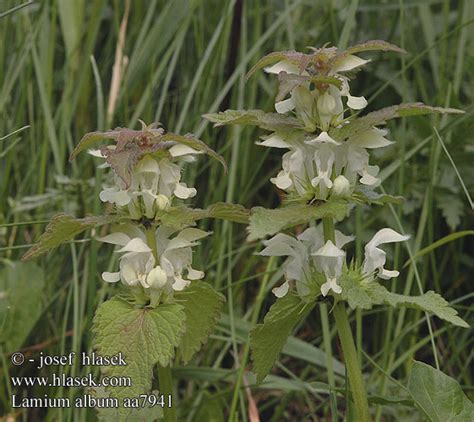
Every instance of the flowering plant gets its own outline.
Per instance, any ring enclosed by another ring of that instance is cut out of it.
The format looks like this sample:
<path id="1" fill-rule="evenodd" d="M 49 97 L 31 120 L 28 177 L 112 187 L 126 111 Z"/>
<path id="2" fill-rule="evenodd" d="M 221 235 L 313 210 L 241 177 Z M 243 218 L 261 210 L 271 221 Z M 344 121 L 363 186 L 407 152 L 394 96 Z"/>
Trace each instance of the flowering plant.
<path id="1" fill-rule="evenodd" d="M 123 404 L 125 399 L 151 393 L 154 367 L 157 366 L 159 389 L 166 402 L 172 399 L 173 389 L 170 366 L 178 350 L 177 358 L 187 364 L 207 339 L 219 317 L 225 297 L 204 281 L 204 272 L 193 267 L 193 247 L 211 233 L 192 227 L 197 220 L 208 217 L 219 218 L 242 223 L 247 222 L 247 213 L 244 208 L 230 204 L 217 203 L 204 210 L 189 208 L 181 202 L 195 196 L 198 191 L 182 182 L 180 163 L 193 162 L 199 154 L 205 153 L 214 157 L 225 166 L 224 160 L 201 141 L 192 137 L 166 133 L 163 129 L 143 124 L 142 130 L 118 128 L 107 132 L 95 132 L 85 135 L 72 154 L 71 159 L 84 150 L 105 161 L 98 167 L 110 168 L 114 171 L 111 185 L 104 187 L 100 194 L 101 201 L 112 204 L 112 212 L 101 216 L 89 216 L 79 219 L 63 214 L 55 216 L 36 244 L 25 254 L 24 259 L 35 257 L 69 240 L 86 229 L 112 224 L 112 231 L 97 240 L 116 246 L 119 259 L 117 271 L 104 271 L 101 276 L 104 282 L 121 284 L 118 294 L 98 307 L 92 326 L 95 337 L 95 347 L 100 355 L 109 356 L 121 353 L 128 365 L 102 368 L 103 373 L 110 376 L 130 377 L 132 386 L 120 386 L 96 390 L 94 394 L 110 396 L 120 400 L 120 408 L 107 410 L 120 420 L 142 420 L 148 417 Z M 166 421 L 176 421 L 175 398 L 171 407 L 163 406 L 163 415 Z M 113 140 L 114 144 L 91 150 L 92 145 L 104 139 Z"/>
<path id="2" fill-rule="evenodd" d="M 385 244 L 407 241 L 410 236 L 382 227 L 365 246 L 365 257 L 347 262 L 344 247 L 355 238 L 336 231 L 334 225 L 349 216 L 352 209 L 363 204 L 399 203 L 401 198 L 378 193 L 377 188 L 381 183 L 378 166 L 371 163 L 369 151 L 392 144 L 387 138 L 388 130 L 379 127 L 392 118 L 433 113 L 459 113 L 459 110 L 427 106 L 421 103 L 403 104 L 382 109 L 360 117 L 358 113 L 368 105 L 364 97 L 351 95 L 350 81 L 368 61 L 357 56 L 359 52 L 379 50 L 403 53 L 402 49 L 382 41 L 371 41 L 340 51 L 334 47 L 316 48 L 309 54 L 292 51 L 274 52 L 262 58 L 249 72 L 248 77 L 260 69 L 278 76 L 279 88 L 275 103 L 276 113 L 267 113 L 261 110 L 230 110 L 204 116 L 217 126 L 236 124 L 257 126 L 270 132 L 258 144 L 265 147 L 284 149 L 281 170 L 270 180 L 284 195 L 284 205 L 277 209 L 254 208 L 250 217 L 249 240 L 274 236 L 263 242 L 265 246 L 259 255 L 286 257 L 283 266 L 284 283 L 272 290 L 277 300 L 265 317 L 264 322 L 253 329 L 250 338 L 255 373 L 259 382 L 267 376 L 292 331 L 319 302 L 330 298 L 347 370 L 351 394 L 358 422 L 371 420 L 365 386 L 344 302 L 352 308 L 368 309 L 377 304 L 417 308 L 461 327 L 468 326 L 440 295 L 430 291 L 419 296 L 400 295 L 387 290 L 382 281 L 399 276 L 399 271 L 386 268 Z M 310 224 L 316 222 L 297 235 L 286 230 Z"/>

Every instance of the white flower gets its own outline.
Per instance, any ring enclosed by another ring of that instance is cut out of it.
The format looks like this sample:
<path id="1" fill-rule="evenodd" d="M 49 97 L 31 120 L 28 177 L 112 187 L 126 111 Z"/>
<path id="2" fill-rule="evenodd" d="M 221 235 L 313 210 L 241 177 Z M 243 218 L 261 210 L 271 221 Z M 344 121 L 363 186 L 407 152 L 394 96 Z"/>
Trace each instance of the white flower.
<path id="1" fill-rule="evenodd" d="M 386 139 L 385 136 L 388 132 L 388 130 L 374 127 L 373 128 L 355 135 L 351 136 L 348 141 L 352 144 L 361 147 L 371 149 L 383 147 L 387 146 L 393 143 L 393 142 Z"/>
<path id="2" fill-rule="evenodd" d="M 350 195 L 351 191 L 350 183 L 346 177 L 342 175 L 338 175 L 334 180 L 333 183 L 332 194 L 337 197 L 346 197 Z"/>
<path id="3" fill-rule="evenodd" d="M 296 238 L 280 233 L 268 240 L 263 242 L 266 247 L 258 254 L 265 256 L 287 256 L 288 258 L 282 265 L 283 270 L 286 281 L 281 285 L 271 291 L 278 297 L 282 297 L 287 294 L 289 287 L 289 281 L 295 281 L 298 294 L 302 296 L 307 295 L 310 291 L 308 284 L 313 281 L 309 278 L 314 269 L 325 272 L 330 269 L 327 265 L 330 261 L 316 255 L 326 252 L 323 248 L 325 244 L 322 231 L 322 226 L 308 228 Z M 346 244 L 354 239 L 352 236 L 347 236 L 336 230 L 335 234 L 336 242 L 335 246 L 338 250 Z"/>
<path id="4" fill-rule="evenodd" d="M 288 259 L 283 263 L 284 274 L 287 281 L 280 286 L 272 290 L 277 297 L 282 297 L 288 292 L 289 288 L 288 280 L 295 280 L 297 283 L 297 290 L 303 295 L 309 292 L 305 279 L 305 274 L 309 274 L 308 249 L 303 242 L 299 241 L 293 237 L 285 234 L 280 233 L 270 239 L 263 242 L 266 247 L 258 255 L 267 256 L 288 256 Z"/>
<path id="5" fill-rule="evenodd" d="M 157 266 L 151 270 L 148 275 L 147 278 L 146 282 L 149 287 L 157 289 L 162 289 L 166 285 L 168 278 L 168 277 L 166 273 L 160 266 Z"/>
<path id="6" fill-rule="evenodd" d="M 400 234 L 389 228 L 385 228 L 378 231 L 369 242 L 365 245 L 365 259 L 363 265 L 363 273 L 370 276 L 377 269 L 377 276 L 383 279 L 388 279 L 399 276 L 399 272 L 395 270 L 388 270 L 383 267 L 386 261 L 386 253 L 378 247 L 379 245 L 394 242 L 401 242 L 409 239 L 409 236 Z"/>
<path id="7" fill-rule="evenodd" d="M 176 186 L 175 190 L 173 192 L 175 196 L 181 199 L 187 199 L 195 196 L 197 192 L 195 188 L 188 188 L 186 184 L 184 183 L 178 183 Z"/>
<path id="8" fill-rule="evenodd" d="M 357 97 L 350 95 L 348 80 L 347 78 L 343 78 L 342 86 L 341 88 L 341 92 L 342 96 L 346 96 L 347 98 L 347 106 L 352 109 L 355 110 L 360 110 L 366 107 L 368 103 L 366 99 L 362 96 L 361 97 Z"/>
<path id="9" fill-rule="evenodd" d="M 345 146 L 345 156 L 347 160 L 346 169 L 346 176 L 355 183 L 356 175 L 361 176 L 360 182 L 365 185 L 374 187 L 380 184 L 380 179 L 376 177 L 379 170 L 378 166 L 369 166 L 369 153 L 363 148 L 348 142 Z"/>
<path id="10" fill-rule="evenodd" d="M 196 241 L 208 235 L 210 233 L 194 228 L 187 228 L 183 230 L 170 240 L 170 236 L 174 233 L 174 230 L 161 225 L 156 231 L 156 238 L 158 246 L 159 263 L 168 276 L 168 280 L 173 290 L 181 290 L 188 286 L 192 280 L 200 279 L 204 277 L 204 272 L 196 270 L 191 267 L 192 261 L 192 247 L 198 244 Z M 187 271 L 186 277 L 182 272 Z"/>
<path id="11" fill-rule="evenodd" d="M 340 142 L 335 141 L 326 131 L 322 131 L 318 136 L 310 140 L 304 142 L 307 144 L 312 145 L 317 145 L 323 143 L 327 143 L 336 145 L 340 145 Z"/>
<path id="12" fill-rule="evenodd" d="M 337 63 L 331 70 L 334 73 L 352 70 L 365 64 L 369 62 L 371 60 L 365 60 L 358 57 L 354 55 L 346 55 L 342 60 L 338 60 Z"/>
<path id="13" fill-rule="evenodd" d="M 289 98 L 275 103 L 275 110 L 280 114 L 284 114 L 288 112 L 293 110 L 295 108 L 295 104 L 293 98 Z"/>
<path id="14" fill-rule="evenodd" d="M 125 284 L 131 286 L 136 286 L 140 283 L 144 288 L 149 287 L 147 280 L 148 273 L 152 270 L 155 261 L 151 250 L 141 237 L 132 238 L 122 233 L 115 233 L 100 239 L 105 242 L 124 246 L 117 251 L 125 253 L 120 260 L 120 271 L 116 273 L 104 272 L 101 277 L 106 281 L 112 283 L 121 280 Z"/>
<path id="15" fill-rule="evenodd" d="M 123 190 L 116 186 L 109 188 L 105 188 L 99 193 L 99 197 L 102 202 L 109 202 L 117 205 L 118 206 L 123 206 L 128 205 L 131 200 L 131 196 L 128 190 Z"/>
<path id="16" fill-rule="evenodd" d="M 339 248 L 329 239 L 319 250 L 314 253 L 316 264 L 324 273 L 327 281 L 321 286 L 321 292 L 323 296 L 327 296 L 328 292 L 331 290 L 338 294 L 342 293 L 342 288 L 337 284 L 337 280 L 341 275 L 343 263 L 345 259 L 345 252 Z"/>
<path id="17" fill-rule="evenodd" d="M 265 141 L 261 142 L 256 142 L 257 145 L 268 147 L 280 148 L 284 148 L 288 149 L 291 148 L 290 144 L 286 142 L 283 138 L 275 133 L 270 134 L 272 135 L 261 137 Z"/>
<path id="18" fill-rule="evenodd" d="M 152 251 L 145 241 L 145 234 L 136 227 L 124 227 L 130 233 L 116 232 L 99 239 L 104 242 L 122 246 L 117 252 L 125 254 L 120 258 L 120 271 L 116 273 L 103 272 L 102 277 L 106 282 L 116 282 L 120 280 L 125 284 L 135 286 L 139 284 L 145 288 L 151 288 L 170 292 L 174 290 L 181 290 L 188 286 L 192 280 L 197 280 L 204 277 L 204 272 L 192 269 L 192 246 L 198 245 L 196 241 L 208 235 L 208 232 L 193 228 L 184 229 L 172 238 L 170 237 L 177 231 L 161 225 L 156 231 L 155 235 L 158 248 L 158 263 L 156 263 Z"/>
<path id="19" fill-rule="evenodd" d="M 331 94 L 329 90 L 326 90 L 323 94 L 318 97 L 317 104 L 318 112 L 321 114 L 325 115 L 329 115 L 333 114 L 336 110 L 336 102 L 335 98 Z"/>
<path id="20" fill-rule="evenodd" d="M 119 177 L 115 176 L 115 186 L 104 188 L 99 194 L 101 201 L 112 203 L 119 207 L 127 206 L 131 217 L 139 220 L 143 215 L 149 218 L 153 218 L 157 211 L 169 208 L 173 197 L 187 199 L 196 195 L 196 189 L 180 182 L 181 170 L 179 166 L 167 158 L 156 159 L 149 155 L 145 155 L 137 164 L 133 170 L 130 186 L 126 188 L 123 182 Z M 186 161 L 194 160 L 193 155 L 202 153 L 186 145 L 176 144 L 169 149 L 170 155 L 174 158 Z M 100 150 L 90 150 L 90 155 L 105 158 Z"/>
<path id="21" fill-rule="evenodd" d="M 283 155 L 282 160 L 282 169 L 275 178 L 271 178 L 270 181 L 280 189 L 287 190 L 291 188 L 295 189 L 299 178 L 304 175 L 304 169 L 305 153 L 302 148 L 296 147 Z"/>
<path id="22" fill-rule="evenodd" d="M 271 66 L 265 67 L 264 70 L 265 72 L 273 74 L 278 74 L 283 71 L 289 74 L 298 74 L 307 75 L 309 74 L 305 71 L 301 72 L 297 65 L 287 60 L 282 60 Z"/>
<path id="23" fill-rule="evenodd" d="M 311 182 L 312 186 L 315 187 L 319 186 L 320 190 L 320 195 L 322 199 L 325 199 L 327 192 L 333 185 L 331 178 L 332 170 L 335 158 L 333 151 L 328 147 L 322 147 L 314 152 L 314 160 L 316 164 L 317 170 L 317 176 L 312 179 Z"/>

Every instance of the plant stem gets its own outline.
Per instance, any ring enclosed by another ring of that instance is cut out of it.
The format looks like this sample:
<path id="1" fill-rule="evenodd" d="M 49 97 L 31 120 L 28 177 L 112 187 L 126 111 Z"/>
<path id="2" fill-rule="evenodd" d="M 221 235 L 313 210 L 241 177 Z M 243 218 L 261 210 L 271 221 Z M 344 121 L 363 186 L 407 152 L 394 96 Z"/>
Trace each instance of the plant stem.
<path id="1" fill-rule="evenodd" d="M 344 303 L 340 301 L 334 305 L 333 311 L 335 318 L 339 337 L 342 348 L 352 395 L 356 407 L 357 420 L 361 422 L 367 422 L 371 420 L 365 387 L 359 362 L 358 356 Z M 335 242 L 335 237 L 334 222 L 332 218 L 323 218 L 323 229 L 325 240 Z"/>
<path id="2" fill-rule="evenodd" d="M 354 341 L 346 310 L 343 302 L 338 302 L 334 307 L 334 314 L 337 328 L 347 370 L 350 384 L 350 389 L 355 403 L 357 418 L 358 421 L 371 421 L 365 387 Z"/>
<path id="3" fill-rule="evenodd" d="M 158 371 L 159 391 L 160 395 L 164 395 L 164 402 L 167 404 L 168 396 L 173 396 L 173 383 L 171 369 L 171 365 L 164 367 L 157 364 Z M 152 249 L 152 253 L 157 263 L 159 258 L 155 234 L 156 226 L 152 226 L 146 230 L 146 238 L 148 246 Z M 173 397 L 172 398 L 172 407 L 163 406 L 164 422 L 176 422 L 177 420 L 175 401 Z"/>
<path id="4" fill-rule="evenodd" d="M 173 396 L 173 384 L 171 370 L 170 366 L 163 367 L 158 365 L 159 393 L 160 395 L 164 395 L 164 401 L 165 405 L 163 408 L 164 422 L 176 422 L 177 420 L 176 409 L 173 397 L 172 398 L 172 406 L 167 408 L 166 404 L 169 396 Z"/>

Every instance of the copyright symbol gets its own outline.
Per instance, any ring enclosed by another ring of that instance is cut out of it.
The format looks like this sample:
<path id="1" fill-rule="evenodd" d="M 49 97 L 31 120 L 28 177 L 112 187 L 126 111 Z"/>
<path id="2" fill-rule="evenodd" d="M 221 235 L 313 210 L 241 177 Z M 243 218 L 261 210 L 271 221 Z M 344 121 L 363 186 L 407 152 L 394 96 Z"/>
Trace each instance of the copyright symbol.
<path id="1" fill-rule="evenodd" d="M 22 365 L 25 359 L 24 355 L 22 353 L 18 352 L 11 354 L 11 360 L 14 365 Z"/>

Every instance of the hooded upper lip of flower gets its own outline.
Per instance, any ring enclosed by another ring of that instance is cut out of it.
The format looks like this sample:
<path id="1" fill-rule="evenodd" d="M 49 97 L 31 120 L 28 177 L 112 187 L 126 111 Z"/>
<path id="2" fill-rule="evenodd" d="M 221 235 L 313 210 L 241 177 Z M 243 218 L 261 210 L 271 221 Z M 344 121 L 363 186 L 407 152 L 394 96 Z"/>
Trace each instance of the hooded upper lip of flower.
<path id="1" fill-rule="evenodd" d="M 174 290 L 181 290 L 189 285 L 190 281 L 202 278 L 205 273 L 191 268 L 192 258 L 191 247 L 198 244 L 196 241 L 208 235 L 210 233 L 194 228 L 188 228 L 181 231 L 173 238 L 168 238 L 177 230 L 162 226 L 156 230 L 157 243 L 159 247 L 158 253 L 159 265 L 155 267 L 155 261 L 152 251 L 145 241 L 145 234 L 137 228 L 132 229 L 131 236 L 122 232 L 116 232 L 99 239 L 104 242 L 122 246 L 117 252 L 126 252 L 121 258 L 121 272 L 112 273 L 106 272 L 102 275 L 104 280 L 110 282 L 117 282 L 120 278 L 125 284 L 136 285 L 139 281 L 145 289 L 160 283 L 155 283 L 155 276 L 161 276 L 158 272 L 153 273 L 153 280 L 147 278 L 153 269 L 159 269 L 165 271 L 171 286 Z M 183 270 L 187 270 L 187 280 L 183 275 Z"/>
<path id="2" fill-rule="evenodd" d="M 365 245 L 365 259 L 363 265 L 363 273 L 368 276 L 373 274 L 377 269 L 377 277 L 384 279 L 388 279 L 399 276 L 399 272 L 395 270 L 388 270 L 383 267 L 386 261 L 386 253 L 381 249 L 378 246 L 386 243 L 401 242 L 409 239 L 410 236 L 406 235 L 402 235 L 389 228 L 385 228 L 378 231 L 369 242 Z"/>
<path id="3" fill-rule="evenodd" d="M 332 290 L 339 295 L 342 291 L 342 288 L 337 284 L 337 280 L 341 275 L 346 253 L 338 247 L 329 239 L 322 247 L 312 254 L 313 255 L 318 266 L 324 273 L 327 281 L 321 286 L 321 294 L 326 297 L 330 290 Z"/>

